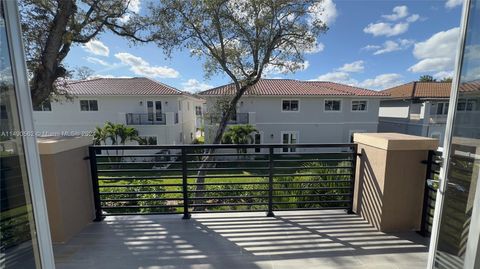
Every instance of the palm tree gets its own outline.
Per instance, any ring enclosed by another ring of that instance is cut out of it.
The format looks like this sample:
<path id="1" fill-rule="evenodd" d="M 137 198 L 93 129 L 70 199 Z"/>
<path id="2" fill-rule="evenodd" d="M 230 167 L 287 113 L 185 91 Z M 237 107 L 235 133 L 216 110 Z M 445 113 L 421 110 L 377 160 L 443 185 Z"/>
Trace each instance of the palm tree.
<path id="1" fill-rule="evenodd" d="M 106 144 L 106 140 L 108 139 L 107 133 L 104 131 L 106 130 L 98 126 L 94 128 L 96 129 L 95 130 L 93 138 L 94 138 L 94 144 L 97 145 Z"/>
<path id="2" fill-rule="evenodd" d="M 236 125 L 230 126 L 224 134 L 222 138 L 222 144 L 233 144 L 242 145 L 249 144 L 253 143 L 254 139 L 254 134 L 258 132 L 256 128 L 251 125 L 247 124 L 248 125 Z M 237 149 L 237 153 L 246 153 L 246 148 L 241 148 Z"/>

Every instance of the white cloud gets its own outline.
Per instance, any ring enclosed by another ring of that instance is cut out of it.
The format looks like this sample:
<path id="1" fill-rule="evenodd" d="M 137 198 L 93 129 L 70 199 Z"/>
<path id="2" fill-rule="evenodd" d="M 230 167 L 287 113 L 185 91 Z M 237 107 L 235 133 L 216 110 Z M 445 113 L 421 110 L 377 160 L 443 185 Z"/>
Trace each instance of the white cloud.
<path id="1" fill-rule="evenodd" d="M 451 71 L 442 71 L 434 74 L 433 77 L 437 79 L 441 79 L 446 78 L 448 77 L 453 78 L 454 73 L 453 70 Z"/>
<path id="2" fill-rule="evenodd" d="M 362 30 L 366 33 L 371 34 L 375 36 L 394 36 L 402 34 L 408 31 L 410 24 L 418 20 L 421 17 L 417 14 L 413 14 L 409 16 L 408 7 L 406 6 L 397 6 L 393 8 L 393 14 L 386 15 L 382 15 L 383 18 L 392 22 L 384 22 L 370 23 Z M 400 21 L 401 19 L 405 19 L 405 21 Z M 395 23 L 392 23 L 394 21 L 399 21 Z"/>
<path id="3" fill-rule="evenodd" d="M 395 21 L 397 20 L 405 17 L 408 16 L 409 12 L 408 11 L 408 7 L 406 6 L 397 6 L 393 8 L 393 14 L 389 15 L 382 15 L 382 17 L 388 20 Z"/>
<path id="4" fill-rule="evenodd" d="M 88 42 L 83 46 L 83 49 L 90 53 L 95 54 L 93 55 L 108 56 L 109 54 L 109 48 L 100 41 L 98 40 L 92 40 Z"/>
<path id="5" fill-rule="evenodd" d="M 336 4 L 331 0 L 323 0 L 325 1 L 318 2 L 309 8 L 310 14 L 312 20 L 320 20 L 328 25 L 334 23 L 338 15 L 337 9 L 336 8 Z"/>
<path id="6" fill-rule="evenodd" d="M 195 79 L 189 79 L 185 82 L 182 82 L 182 86 L 184 91 L 192 92 L 193 93 L 207 90 L 213 88 L 213 86 L 199 81 Z"/>
<path id="7" fill-rule="evenodd" d="M 381 46 L 378 47 L 380 48 L 373 53 L 374 55 L 378 55 L 387 53 L 391 52 L 405 49 L 411 46 L 414 42 L 413 40 L 405 39 L 400 39 L 397 41 L 388 40 Z"/>
<path id="8" fill-rule="evenodd" d="M 413 54 L 419 61 L 414 65 L 407 69 L 412 72 L 430 72 L 451 71 L 454 65 L 459 32 L 459 27 L 436 33 L 426 40 L 415 44 Z"/>
<path id="9" fill-rule="evenodd" d="M 359 83 L 358 86 L 371 89 L 384 89 L 392 87 L 398 85 L 402 83 L 402 77 L 400 74 L 394 73 L 386 73 L 388 74 L 383 74 L 379 75 L 374 78 L 370 79 L 367 79 Z"/>
<path id="10" fill-rule="evenodd" d="M 98 64 L 104 66 L 108 66 L 106 67 L 112 66 L 112 65 L 105 61 L 95 57 L 92 57 L 88 56 L 90 57 L 84 58 L 89 62 L 94 64 Z"/>
<path id="11" fill-rule="evenodd" d="M 270 75 L 285 74 L 293 72 L 290 70 L 301 71 L 306 70 L 309 66 L 309 61 L 305 61 L 302 63 L 288 61 L 284 61 L 286 62 L 283 62 L 283 66 L 279 66 L 273 65 L 272 64 L 268 65 L 264 68 L 264 72 L 265 76 L 270 77 L 272 76 Z"/>
<path id="12" fill-rule="evenodd" d="M 122 17 L 120 19 L 119 18 L 120 22 L 125 23 L 129 21 L 132 15 L 131 13 L 137 14 L 140 12 L 141 6 L 141 0 L 129 0 L 128 4 L 128 13 L 127 13 Z"/>
<path id="13" fill-rule="evenodd" d="M 364 70 L 364 62 L 363 60 L 359 60 L 351 63 L 347 63 L 345 64 L 341 67 L 337 69 L 338 71 L 345 72 L 360 72 Z"/>
<path id="14" fill-rule="evenodd" d="M 138 75 L 150 77 L 169 78 L 175 78 L 179 76 L 179 72 L 172 68 L 165 66 L 152 66 L 147 62 L 143 59 L 141 57 L 135 56 L 129 53 L 124 52 L 115 54 L 115 57 L 119 59 L 122 63 L 130 66 L 131 71 Z"/>
<path id="15" fill-rule="evenodd" d="M 96 75 L 93 75 L 87 78 L 87 79 L 104 78 L 132 78 L 132 76 L 119 76 L 108 74 L 104 75 L 98 74 L 94 74 Z"/>
<path id="16" fill-rule="evenodd" d="M 337 72 L 331 72 L 321 75 L 314 79 L 312 80 L 319 81 L 327 81 L 340 83 L 350 85 L 354 85 L 358 84 L 358 81 L 350 77 L 350 74 L 346 72 L 339 71 Z"/>
<path id="17" fill-rule="evenodd" d="M 371 23 L 366 27 L 362 30 L 366 33 L 373 34 L 371 35 L 378 36 L 394 36 L 402 34 L 408 31 L 409 24 L 407 23 L 399 23 L 395 24 L 389 23 L 382 22 L 378 23 Z"/>
<path id="18" fill-rule="evenodd" d="M 324 50 L 325 46 L 323 43 L 318 43 L 316 42 L 314 46 L 310 49 L 305 50 L 305 53 L 309 54 L 313 54 L 321 52 Z"/>
<path id="19" fill-rule="evenodd" d="M 376 50 L 382 47 L 378 45 L 368 45 L 364 47 L 360 50 L 368 50 L 366 51 Z"/>
<path id="20" fill-rule="evenodd" d="M 447 0 L 445 4 L 445 7 L 450 9 L 463 4 L 464 0 Z"/>

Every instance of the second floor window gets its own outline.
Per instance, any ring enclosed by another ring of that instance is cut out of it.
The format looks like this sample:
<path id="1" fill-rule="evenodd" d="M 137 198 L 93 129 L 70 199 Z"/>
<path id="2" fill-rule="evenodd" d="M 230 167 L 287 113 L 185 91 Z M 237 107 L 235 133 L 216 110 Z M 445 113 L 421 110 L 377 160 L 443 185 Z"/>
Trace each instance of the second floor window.
<path id="1" fill-rule="evenodd" d="M 476 110 L 476 105 L 477 101 L 474 99 L 459 99 L 458 102 L 457 107 L 457 111 L 471 111 Z"/>
<path id="2" fill-rule="evenodd" d="M 448 113 L 448 111 L 449 103 L 447 102 L 443 103 L 437 103 L 436 115 L 447 115 Z"/>
<path id="3" fill-rule="evenodd" d="M 195 108 L 195 112 L 197 116 L 201 116 L 202 114 L 202 110 L 201 106 L 196 106 Z"/>
<path id="4" fill-rule="evenodd" d="M 351 110 L 354 111 L 366 111 L 367 109 L 367 101 L 352 101 L 352 106 Z"/>
<path id="5" fill-rule="evenodd" d="M 80 100 L 80 107 L 81 111 L 98 111 L 98 105 L 97 100 Z"/>
<path id="6" fill-rule="evenodd" d="M 341 101 L 339 100 L 325 100 L 325 107 L 324 105 L 325 111 L 340 111 L 341 109 Z"/>
<path id="7" fill-rule="evenodd" d="M 299 101 L 297 100 L 283 100 L 282 103 L 282 111 L 299 111 Z"/>
<path id="8" fill-rule="evenodd" d="M 39 105 L 38 106 L 34 106 L 33 110 L 36 111 L 50 111 L 52 110 L 51 105 L 51 104 L 50 100 L 47 100 L 43 102 Z"/>

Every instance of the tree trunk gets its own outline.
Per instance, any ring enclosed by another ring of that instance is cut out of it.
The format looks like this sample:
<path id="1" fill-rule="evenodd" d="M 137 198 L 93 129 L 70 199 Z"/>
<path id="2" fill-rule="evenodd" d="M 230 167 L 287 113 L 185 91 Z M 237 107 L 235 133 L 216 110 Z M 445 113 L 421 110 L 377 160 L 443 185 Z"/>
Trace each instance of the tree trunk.
<path id="1" fill-rule="evenodd" d="M 254 80 L 249 82 L 245 85 L 240 87 L 236 89 L 236 93 L 230 102 L 227 110 L 223 115 L 220 122 L 214 138 L 211 144 L 220 144 L 223 135 L 226 129 L 228 121 L 232 115 L 233 111 L 237 104 L 240 99 L 249 87 L 253 86 L 257 81 L 258 83 L 259 77 Z M 197 175 L 196 184 L 197 182 L 196 189 L 197 191 L 201 191 L 205 190 L 205 185 L 202 184 L 205 183 L 206 172 L 201 170 L 207 168 L 214 166 L 210 163 L 205 163 L 212 160 L 212 156 L 215 152 L 215 148 L 206 150 L 202 159 L 202 163 L 199 168 Z M 206 207 L 200 206 L 193 208 L 193 211 L 204 211 Z M 195 197 L 204 197 L 204 192 L 197 192 Z M 194 200 L 198 203 L 205 203 L 205 200 Z"/>
<path id="2" fill-rule="evenodd" d="M 53 85 L 58 77 L 65 76 L 66 70 L 59 65 L 63 59 L 67 54 L 70 48 L 71 38 L 67 36 L 67 25 L 74 15 L 76 11 L 76 5 L 74 0 L 59 0 L 58 2 L 57 11 L 51 26 L 45 46 L 42 52 L 41 58 L 38 66 L 34 72 L 31 84 L 31 94 L 33 106 L 38 106 L 43 102 L 48 99 L 53 90 Z"/>

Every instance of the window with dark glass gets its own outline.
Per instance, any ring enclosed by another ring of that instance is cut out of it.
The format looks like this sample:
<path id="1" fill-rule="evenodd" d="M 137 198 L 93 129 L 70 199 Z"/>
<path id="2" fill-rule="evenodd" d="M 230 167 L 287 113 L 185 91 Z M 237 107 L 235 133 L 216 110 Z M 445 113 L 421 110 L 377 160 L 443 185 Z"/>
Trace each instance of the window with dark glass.
<path id="1" fill-rule="evenodd" d="M 40 105 L 36 106 L 33 107 L 33 110 L 36 111 L 49 111 L 53 110 L 51 108 L 51 104 L 50 100 L 45 100 L 47 101 L 42 102 Z"/>
<path id="2" fill-rule="evenodd" d="M 201 116 L 202 114 L 202 110 L 201 106 L 197 106 L 196 105 L 195 110 L 197 116 Z"/>
<path id="3" fill-rule="evenodd" d="M 297 100 L 283 100 L 282 103 L 282 111 L 298 111 L 299 109 L 299 101 Z"/>
<path id="4" fill-rule="evenodd" d="M 352 101 L 352 111 L 366 111 L 367 109 L 367 101 L 360 101 L 354 100 L 356 101 Z"/>
<path id="5" fill-rule="evenodd" d="M 435 104 L 437 105 L 436 111 L 436 115 L 447 115 L 448 111 L 449 103 L 447 102 L 441 102 L 443 103 L 439 103 Z"/>
<path id="6" fill-rule="evenodd" d="M 98 111 L 98 105 L 97 100 L 80 100 L 80 107 L 81 111 Z"/>
<path id="7" fill-rule="evenodd" d="M 325 100 L 325 111 L 340 111 L 341 109 L 341 101 L 339 100 Z"/>

